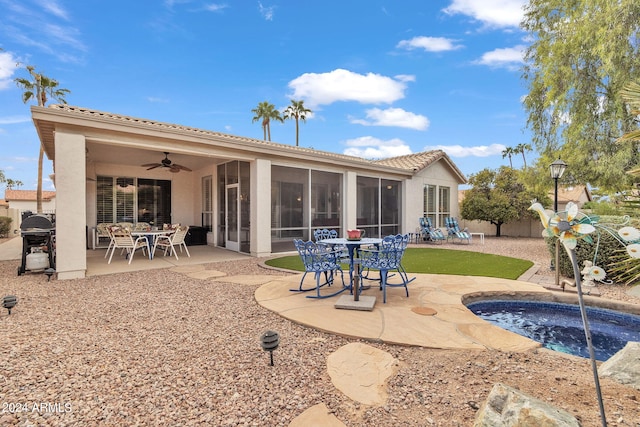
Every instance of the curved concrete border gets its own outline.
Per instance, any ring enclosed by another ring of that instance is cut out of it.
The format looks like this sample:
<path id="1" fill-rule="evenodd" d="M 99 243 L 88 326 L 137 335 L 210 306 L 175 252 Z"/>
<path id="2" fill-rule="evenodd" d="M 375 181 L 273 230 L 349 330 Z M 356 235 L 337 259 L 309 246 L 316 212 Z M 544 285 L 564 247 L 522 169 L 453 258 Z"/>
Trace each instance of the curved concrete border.
<path id="1" fill-rule="evenodd" d="M 388 289 L 387 304 L 382 304 L 379 288 L 374 286 L 363 293 L 379 297 L 373 311 L 343 310 L 333 308 L 338 298 L 316 299 L 305 298 L 307 294 L 289 291 L 298 288 L 302 273 L 272 280 L 256 290 L 255 299 L 260 305 L 294 322 L 328 332 L 350 337 L 382 342 L 445 349 L 467 349 L 480 350 L 490 348 L 506 351 L 523 351 L 540 347 L 539 343 L 493 325 L 474 315 L 463 303 L 463 296 L 470 294 L 476 295 L 501 293 L 507 295 L 523 292 L 540 297 L 552 293 L 538 285 L 520 281 L 483 277 L 419 274 L 409 286 L 410 297 L 406 298 L 403 289 Z M 432 316 L 424 316 L 412 310 L 417 307 L 430 307 L 437 313 Z"/>

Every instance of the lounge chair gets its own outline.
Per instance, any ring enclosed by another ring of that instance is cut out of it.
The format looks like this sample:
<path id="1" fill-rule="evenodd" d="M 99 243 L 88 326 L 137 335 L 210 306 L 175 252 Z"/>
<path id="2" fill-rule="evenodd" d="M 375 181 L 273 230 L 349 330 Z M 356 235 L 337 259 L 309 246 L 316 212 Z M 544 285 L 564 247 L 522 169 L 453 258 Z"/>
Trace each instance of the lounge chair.
<path id="1" fill-rule="evenodd" d="M 422 236 L 423 239 L 427 241 L 442 242 L 446 240 L 444 233 L 438 228 L 434 228 L 432 224 L 431 219 L 427 217 L 420 217 L 419 220 Z"/>
<path id="2" fill-rule="evenodd" d="M 461 242 L 465 239 L 469 244 L 471 240 L 471 236 L 466 229 L 461 230 L 459 226 L 456 218 L 450 217 L 445 219 L 445 224 L 447 228 L 448 235 L 447 236 L 447 242 L 450 238 L 453 242 L 457 238 Z"/>

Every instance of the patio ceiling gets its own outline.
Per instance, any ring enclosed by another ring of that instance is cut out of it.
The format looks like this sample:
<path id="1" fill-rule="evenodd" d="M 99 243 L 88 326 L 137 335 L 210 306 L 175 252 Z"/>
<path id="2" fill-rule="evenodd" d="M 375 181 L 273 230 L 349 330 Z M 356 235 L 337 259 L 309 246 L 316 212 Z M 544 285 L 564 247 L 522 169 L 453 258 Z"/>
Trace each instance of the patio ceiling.
<path id="1" fill-rule="evenodd" d="M 143 164 L 160 162 L 164 157 L 164 149 L 160 148 L 156 150 L 143 149 L 131 147 L 115 147 L 110 145 L 88 142 L 87 145 L 87 161 L 95 163 L 106 163 L 135 166 L 139 166 L 142 172 L 146 169 L 140 166 Z M 193 170 L 197 170 L 208 165 L 220 163 L 229 160 L 219 157 L 207 157 L 175 152 L 170 152 L 169 159 L 173 162 L 187 167 Z"/>

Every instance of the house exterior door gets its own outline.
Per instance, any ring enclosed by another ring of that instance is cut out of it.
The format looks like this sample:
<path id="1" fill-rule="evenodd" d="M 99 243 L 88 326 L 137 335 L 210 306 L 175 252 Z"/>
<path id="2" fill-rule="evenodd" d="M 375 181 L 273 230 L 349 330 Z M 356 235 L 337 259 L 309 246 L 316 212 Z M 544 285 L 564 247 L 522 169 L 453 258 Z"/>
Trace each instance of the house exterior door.
<path id="1" fill-rule="evenodd" d="M 225 236 L 225 247 L 230 250 L 239 251 L 240 249 L 239 238 L 240 210 L 239 206 L 240 202 L 239 193 L 239 183 L 226 185 L 226 204 L 225 215 L 226 219 Z"/>

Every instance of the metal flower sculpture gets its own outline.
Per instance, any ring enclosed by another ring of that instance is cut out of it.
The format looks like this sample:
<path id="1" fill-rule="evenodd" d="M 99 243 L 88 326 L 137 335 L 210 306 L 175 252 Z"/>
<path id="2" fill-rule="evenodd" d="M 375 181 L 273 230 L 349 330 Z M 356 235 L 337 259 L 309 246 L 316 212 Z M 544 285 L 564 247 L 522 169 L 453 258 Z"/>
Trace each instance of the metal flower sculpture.
<path id="1" fill-rule="evenodd" d="M 573 202 L 568 202 L 566 211 L 556 213 L 549 221 L 546 231 L 549 237 L 553 236 L 558 237 L 566 249 L 574 250 L 577 244 L 577 239 L 581 238 L 595 231 L 595 227 L 590 224 L 581 222 L 576 219 L 578 215 L 578 207 Z"/>
<path id="2" fill-rule="evenodd" d="M 567 204 L 567 210 L 562 212 L 557 212 L 551 217 L 539 203 L 534 203 L 529 209 L 538 213 L 545 228 L 543 232 L 543 236 L 558 238 L 564 247 L 573 265 L 574 275 L 585 336 L 590 357 L 602 424 L 605 427 L 607 425 L 597 368 L 597 364 L 585 306 L 583 297 L 580 271 L 576 257 L 575 250 L 578 239 L 587 238 L 589 234 L 595 231 L 595 227 L 579 218 L 578 213 L 578 206 L 571 202 Z M 601 276 L 603 272 L 597 274 Z"/>

